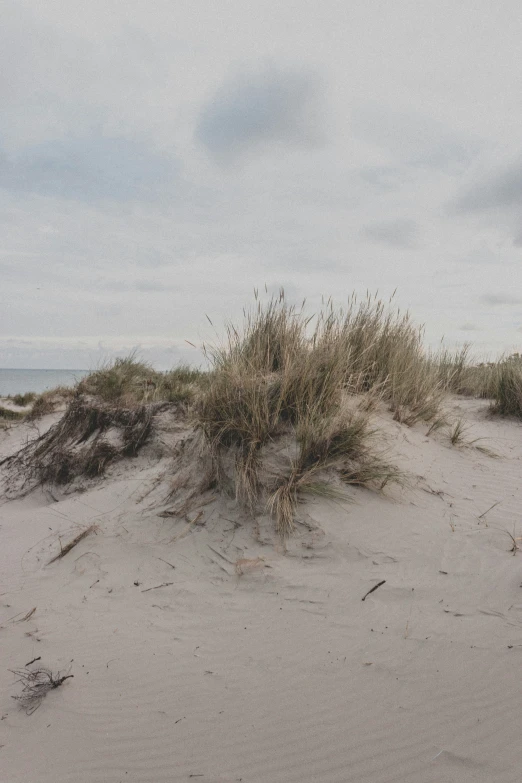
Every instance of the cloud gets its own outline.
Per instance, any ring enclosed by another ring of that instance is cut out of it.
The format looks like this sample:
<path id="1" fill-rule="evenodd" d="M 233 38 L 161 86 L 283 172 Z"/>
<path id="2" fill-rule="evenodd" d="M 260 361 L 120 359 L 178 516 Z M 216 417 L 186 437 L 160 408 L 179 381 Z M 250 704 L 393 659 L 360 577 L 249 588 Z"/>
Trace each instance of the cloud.
<path id="1" fill-rule="evenodd" d="M 496 306 L 501 305 L 515 305 L 522 304 L 522 298 L 512 296 L 508 294 L 485 294 L 479 299 L 485 304 Z"/>
<path id="2" fill-rule="evenodd" d="M 460 211 L 466 211 L 470 212 L 518 207 L 522 204 L 522 157 L 509 165 L 503 165 L 496 171 L 479 174 L 476 178 L 457 201 L 457 206 Z"/>
<path id="3" fill-rule="evenodd" d="M 350 125 L 352 133 L 355 137 L 389 152 L 395 160 L 399 160 L 410 166 L 441 169 L 452 169 L 468 162 L 474 157 L 480 146 L 476 139 L 465 137 L 433 118 L 414 111 L 400 111 L 385 105 L 375 105 L 371 103 L 358 104 L 352 113 Z"/>
<path id="4" fill-rule="evenodd" d="M 310 71 L 294 71 L 270 67 L 257 73 L 240 74 L 225 82 L 211 100 L 203 107 L 196 130 L 196 137 L 203 144 L 214 159 L 226 163 L 236 160 L 253 148 L 274 144 L 314 146 L 323 140 L 321 87 L 319 78 Z"/>
<path id="5" fill-rule="evenodd" d="M 480 327 L 470 322 L 465 322 L 467 323 L 464 323 L 460 326 L 457 328 L 461 331 L 471 332 L 474 331 L 480 331 Z"/>
<path id="6" fill-rule="evenodd" d="M 406 249 L 414 247 L 417 230 L 417 226 L 415 222 L 411 220 L 404 219 L 402 220 L 396 220 L 371 223 L 365 226 L 362 233 L 365 238 L 393 247 Z"/>
<path id="7" fill-rule="evenodd" d="M 28 193 L 91 202 L 100 200 L 131 201 L 138 198 L 146 201 L 173 187 L 179 174 L 179 166 L 176 161 L 151 149 L 142 143 L 119 137 L 109 137 L 94 134 L 86 137 L 71 137 L 44 143 L 23 149 L 16 154 L 0 155 L 0 187 L 15 193 Z"/>

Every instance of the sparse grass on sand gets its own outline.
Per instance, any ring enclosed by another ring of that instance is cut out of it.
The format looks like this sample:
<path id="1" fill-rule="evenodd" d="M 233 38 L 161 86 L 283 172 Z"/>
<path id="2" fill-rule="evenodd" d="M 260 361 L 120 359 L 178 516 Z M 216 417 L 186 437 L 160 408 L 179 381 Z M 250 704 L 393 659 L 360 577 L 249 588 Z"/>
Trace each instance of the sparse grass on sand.
<path id="1" fill-rule="evenodd" d="M 17 394 L 9 398 L 15 405 L 21 407 L 25 407 L 32 403 L 37 398 L 37 394 L 33 392 L 28 392 L 24 394 Z"/>
<path id="2" fill-rule="evenodd" d="M 24 413 L 22 412 L 13 410 L 0 405 L 0 420 L 9 421 L 18 421 L 24 418 Z"/>
<path id="3" fill-rule="evenodd" d="M 522 418 L 522 355 L 516 354 L 501 357 L 497 362 L 472 363 L 469 359 L 469 346 L 465 346 L 462 350 L 452 354 L 442 351 L 438 358 L 439 372 L 448 390 L 456 394 L 462 394 L 491 400 L 491 411 L 497 415 Z"/>

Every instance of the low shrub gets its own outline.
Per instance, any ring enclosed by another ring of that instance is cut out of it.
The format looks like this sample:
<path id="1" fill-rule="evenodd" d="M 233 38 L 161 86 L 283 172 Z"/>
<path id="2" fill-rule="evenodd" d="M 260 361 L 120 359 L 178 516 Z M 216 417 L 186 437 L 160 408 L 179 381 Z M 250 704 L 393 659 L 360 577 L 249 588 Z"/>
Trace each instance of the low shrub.
<path id="1" fill-rule="evenodd" d="M 12 397 L 12 402 L 16 405 L 20 407 L 25 407 L 31 403 L 36 399 L 37 395 L 33 392 L 29 392 L 24 394 L 17 394 Z"/>

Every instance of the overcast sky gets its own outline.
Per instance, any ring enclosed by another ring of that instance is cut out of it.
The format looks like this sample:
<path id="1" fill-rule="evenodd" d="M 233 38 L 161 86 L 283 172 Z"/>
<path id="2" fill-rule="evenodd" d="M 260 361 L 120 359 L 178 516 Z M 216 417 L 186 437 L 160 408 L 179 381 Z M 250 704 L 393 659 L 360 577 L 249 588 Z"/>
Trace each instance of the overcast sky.
<path id="1" fill-rule="evenodd" d="M 0 367 L 92 367 L 104 358 L 135 348 L 162 369 L 184 360 L 201 361 L 189 344 L 213 337 L 207 314 L 219 333 L 225 317 L 239 318 L 255 287 L 284 288 L 292 302 L 306 297 L 312 312 L 324 294 L 341 303 L 353 292 L 378 291 L 386 298 L 397 288 L 396 302 L 426 326 L 426 342 L 473 343 L 479 355 L 522 348 L 522 4 L 517 0 L 312 0 L 44 0 L 3 0 L 0 52 Z"/>

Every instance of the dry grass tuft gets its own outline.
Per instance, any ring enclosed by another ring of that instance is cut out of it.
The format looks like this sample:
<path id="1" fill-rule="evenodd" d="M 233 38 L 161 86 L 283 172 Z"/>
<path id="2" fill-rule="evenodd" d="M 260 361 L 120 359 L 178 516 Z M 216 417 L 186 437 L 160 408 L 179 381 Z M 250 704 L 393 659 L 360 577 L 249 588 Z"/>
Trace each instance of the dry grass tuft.
<path id="1" fill-rule="evenodd" d="M 492 399 L 493 399 L 492 411 L 503 416 L 510 416 L 522 418 L 522 359 L 518 354 L 500 361 L 495 369 L 494 375 Z"/>
<path id="2" fill-rule="evenodd" d="M 14 404 L 20 407 L 25 407 L 31 403 L 36 399 L 37 395 L 33 392 L 28 392 L 24 394 L 17 394 L 10 398 Z"/>
<path id="3" fill-rule="evenodd" d="M 25 417 L 23 412 L 16 411 L 12 410 L 3 406 L 0 406 L 0 420 L 3 419 L 7 421 L 20 421 Z"/>
<path id="4" fill-rule="evenodd" d="M 37 396 L 27 417 L 30 420 L 35 420 L 54 412 L 58 408 L 73 399 L 75 392 L 74 388 L 64 387 L 56 387 Z"/>
<path id="5" fill-rule="evenodd" d="M 96 397 L 106 402 L 130 407 L 135 404 L 162 401 L 188 404 L 193 401 L 200 385 L 204 384 L 206 374 L 187 365 L 181 365 L 165 373 L 156 371 L 150 364 L 137 359 L 133 352 L 128 357 L 115 359 L 83 378 L 77 386 L 78 393 Z"/>
<path id="6" fill-rule="evenodd" d="M 99 400 L 76 396 L 60 420 L 42 435 L 38 437 L 6 461 L 15 475 L 24 476 L 21 491 L 27 491 L 40 484 L 68 484 L 79 476 L 94 477 L 101 475 L 110 464 L 118 459 L 135 456 L 150 436 L 154 414 L 165 404 L 140 405 L 133 408 L 126 408 L 108 404 Z"/>
<path id="7" fill-rule="evenodd" d="M 429 420 L 438 413 L 444 393 L 442 385 L 421 349 L 420 332 L 411 325 L 409 317 L 389 313 L 381 302 L 369 298 L 360 305 L 352 298 L 346 311 L 335 310 L 329 302 L 315 319 L 307 318 L 302 311 L 288 304 L 282 292 L 265 306 L 258 301 L 254 310 L 246 314 L 243 330 L 228 324 L 225 344 L 205 348 L 212 369 L 194 409 L 195 424 L 204 434 L 214 458 L 216 477 L 223 488 L 230 482 L 222 461 L 234 454 L 234 490 L 237 499 L 253 511 L 264 492 L 270 490 L 269 506 L 283 535 L 291 531 L 299 494 L 306 491 L 326 494 L 340 491 L 319 477 L 320 472 L 335 471 L 342 482 L 378 486 L 398 477 L 398 473 L 370 449 L 373 434 L 369 427 L 369 413 L 384 400 L 390 405 L 399 420 L 412 424 L 419 419 Z M 293 432 L 297 447 L 297 456 L 286 472 L 280 474 L 271 488 L 260 480 L 264 450 L 276 437 Z M 346 405 L 347 398 L 357 401 L 351 407 Z"/>

